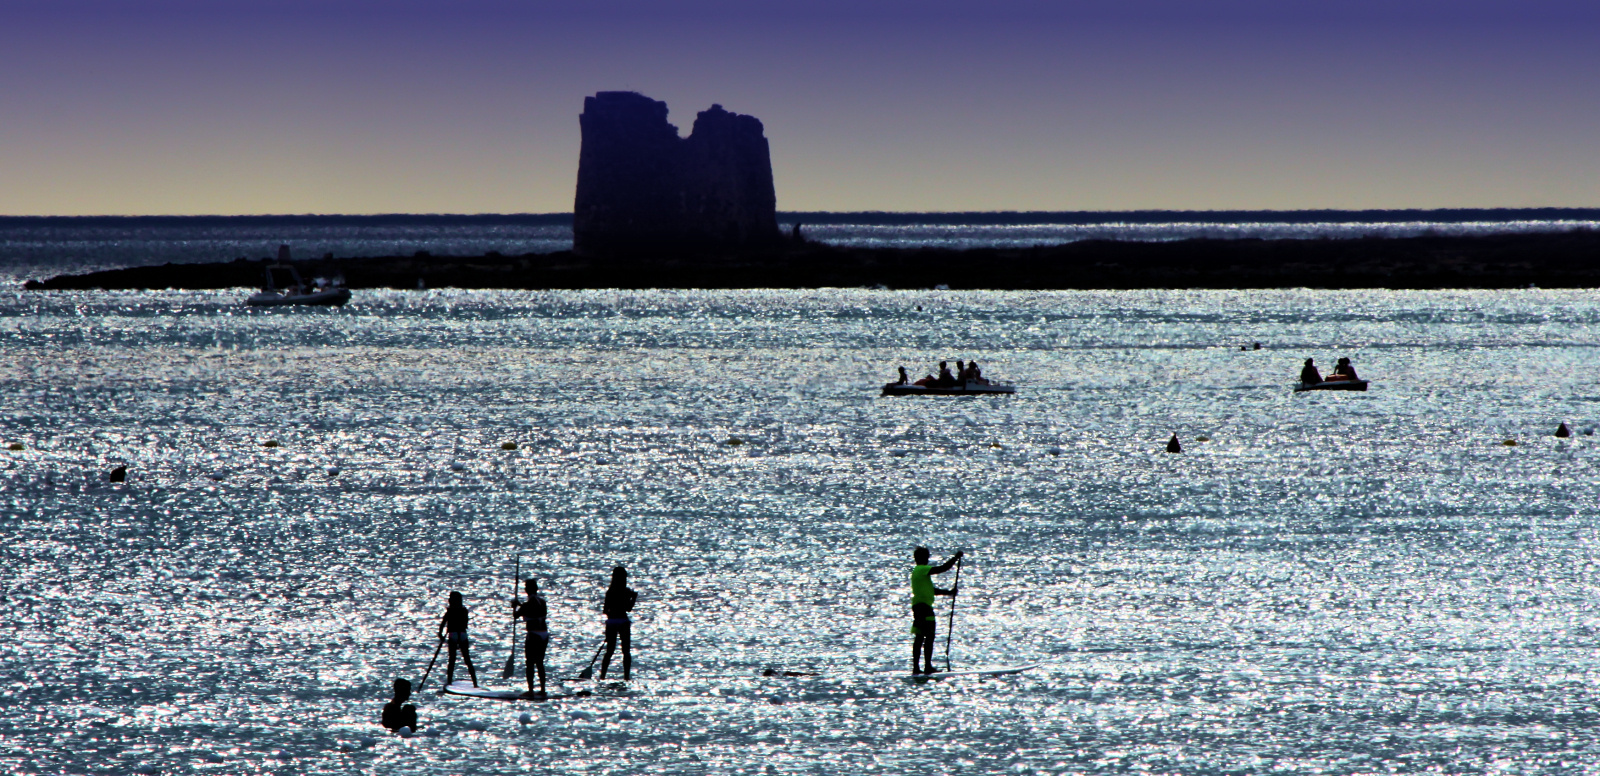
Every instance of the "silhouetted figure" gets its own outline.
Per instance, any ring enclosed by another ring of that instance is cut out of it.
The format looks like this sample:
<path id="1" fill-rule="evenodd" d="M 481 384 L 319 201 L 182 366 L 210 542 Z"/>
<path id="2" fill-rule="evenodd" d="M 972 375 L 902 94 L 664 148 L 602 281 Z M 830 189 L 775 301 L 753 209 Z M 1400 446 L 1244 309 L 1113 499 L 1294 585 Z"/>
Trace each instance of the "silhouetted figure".
<path id="1" fill-rule="evenodd" d="M 629 681 L 631 674 L 631 619 L 627 616 L 636 603 L 637 593 L 627 586 L 627 571 L 620 565 L 613 569 L 611 582 L 605 596 L 604 604 L 606 645 L 599 676 L 602 681 L 606 676 L 618 641 L 620 640 L 623 656 L 623 681 Z"/>
<path id="2" fill-rule="evenodd" d="M 1173 434 L 1166 446 L 1166 451 L 1169 453 L 1182 453 L 1182 447 L 1175 433 Z"/>
<path id="3" fill-rule="evenodd" d="M 1300 375 L 1300 379 L 1303 384 L 1310 385 L 1323 382 L 1323 379 L 1318 369 L 1314 366 L 1313 359 L 1307 358 L 1305 362 Z"/>
<path id="4" fill-rule="evenodd" d="M 912 610 L 913 656 L 911 673 L 916 674 L 931 674 L 935 671 L 931 661 L 936 637 L 936 617 L 933 606 L 936 595 L 953 596 L 957 595 L 957 588 L 941 589 L 933 585 L 932 576 L 947 572 L 963 557 L 963 553 L 959 551 L 942 564 L 936 567 L 929 565 L 930 551 L 925 547 L 917 547 L 914 551 L 915 565 L 910 575 L 912 594 Z"/>
<path id="5" fill-rule="evenodd" d="M 950 370 L 946 361 L 940 361 L 940 373 L 936 379 L 936 387 L 945 388 L 953 387 L 956 383 L 956 380 Z"/>
<path id="6" fill-rule="evenodd" d="M 1334 372 L 1325 377 L 1325 381 L 1351 381 L 1360 380 L 1348 357 L 1341 357 L 1338 361 Z"/>
<path id="7" fill-rule="evenodd" d="M 964 382 L 967 378 L 967 369 L 963 361 L 958 359 L 956 362 L 956 368 L 954 372 L 958 384 Z"/>
<path id="8" fill-rule="evenodd" d="M 534 681 L 536 672 L 539 684 L 536 698 L 546 697 L 546 675 L 545 658 L 550 640 L 547 623 L 547 605 L 545 599 L 539 595 L 537 581 L 531 578 L 524 583 L 528 599 L 525 603 L 512 602 L 513 617 L 522 619 L 525 624 L 525 637 L 526 677 L 529 695 L 534 695 Z"/>
<path id="9" fill-rule="evenodd" d="M 465 664 L 474 687 L 478 686 L 474 667 L 469 653 L 469 640 L 467 634 L 470 612 L 464 605 L 461 594 L 453 590 L 449 595 L 449 603 L 445 614 L 439 626 L 439 637 L 446 640 L 449 651 L 444 687 L 452 685 L 458 650 Z M 440 694 L 445 691 L 441 687 Z"/>
<path id="10" fill-rule="evenodd" d="M 1563 421 L 1558 426 L 1558 428 L 1555 433 L 1555 437 L 1562 438 L 1568 438 L 1571 434 L 1569 429 Z"/>
<path id="11" fill-rule="evenodd" d="M 907 370 L 901 365 L 898 369 L 899 376 L 898 385 L 906 385 L 910 382 Z"/>
<path id="12" fill-rule="evenodd" d="M 1261 343 L 1257 342 L 1253 343 L 1253 350 L 1258 350 L 1262 349 Z"/>
<path id="13" fill-rule="evenodd" d="M 126 477 L 126 466 L 118 466 L 110 471 L 108 476 L 109 482 L 116 483 L 124 482 Z"/>
<path id="14" fill-rule="evenodd" d="M 382 711 L 381 722 L 382 726 L 395 732 L 403 727 L 416 731 L 418 727 L 418 717 L 415 705 L 407 703 L 411 696 L 412 686 L 408 679 L 396 678 L 393 687 L 393 699 L 385 705 Z"/>
<path id="15" fill-rule="evenodd" d="M 966 379 L 981 385 L 986 385 L 990 382 L 983 378 L 981 369 L 976 361 L 970 361 L 967 368 L 968 375 Z"/>
<path id="16" fill-rule="evenodd" d="M 804 243 L 806 240 L 802 233 L 802 224 L 798 222 L 792 225 L 791 234 L 791 240 L 795 243 Z"/>

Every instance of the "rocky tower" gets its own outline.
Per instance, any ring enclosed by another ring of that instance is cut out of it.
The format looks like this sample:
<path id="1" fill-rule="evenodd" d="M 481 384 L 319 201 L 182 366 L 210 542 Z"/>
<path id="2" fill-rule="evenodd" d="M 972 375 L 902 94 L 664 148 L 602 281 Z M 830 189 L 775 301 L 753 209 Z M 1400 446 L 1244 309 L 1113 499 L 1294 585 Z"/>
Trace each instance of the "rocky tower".
<path id="1" fill-rule="evenodd" d="M 587 255 L 657 255 L 688 251 L 741 249 L 769 245 L 779 240 L 769 149 L 760 120 L 726 111 L 718 104 L 698 115 L 689 138 L 679 139 L 677 128 L 667 122 L 667 104 L 632 92 L 601 92 L 587 99 L 580 120 L 582 135 L 574 219 L 574 250 Z"/>

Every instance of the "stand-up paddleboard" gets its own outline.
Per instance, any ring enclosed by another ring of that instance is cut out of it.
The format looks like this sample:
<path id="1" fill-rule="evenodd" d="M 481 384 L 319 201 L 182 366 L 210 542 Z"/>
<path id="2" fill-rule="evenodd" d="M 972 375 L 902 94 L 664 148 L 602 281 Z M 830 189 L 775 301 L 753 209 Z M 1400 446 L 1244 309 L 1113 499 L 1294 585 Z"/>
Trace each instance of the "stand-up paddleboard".
<path id="1" fill-rule="evenodd" d="M 1038 667 L 1042 664 L 1026 664 L 1011 666 L 987 666 L 969 669 L 947 671 L 928 674 L 916 674 L 895 672 L 902 678 L 911 681 L 975 676 L 979 677 L 1015 675 Z"/>
<path id="2" fill-rule="evenodd" d="M 588 697 L 593 694 L 588 691 L 580 691 L 568 694 L 560 693 L 552 693 L 540 698 L 523 690 L 509 690 L 475 687 L 469 682 L 455 682 L 444 689 L 445 693 L 459 696 L 497 700 L 514 701 L 520 700 L 527 701 L 556 700 L 573 698 Z"/>

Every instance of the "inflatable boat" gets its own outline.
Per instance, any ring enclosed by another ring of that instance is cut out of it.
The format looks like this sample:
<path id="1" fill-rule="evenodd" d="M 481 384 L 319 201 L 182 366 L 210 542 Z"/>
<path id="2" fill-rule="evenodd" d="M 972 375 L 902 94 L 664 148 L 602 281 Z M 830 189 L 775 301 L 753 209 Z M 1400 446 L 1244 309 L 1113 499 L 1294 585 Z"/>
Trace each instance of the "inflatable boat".
<path id="1" fill-rule="evenodd" d="M 969 380 L 950 387 L 921 386 L 913 384 L 892 383 L 884 384 L 881 396 L 952 396 L 1006 394 L 1015 394 L 1015 386 L 989 383 L 981 383 Z"/>
<path id="2" fill-rule="evenodd" d="M 266 285 L 263 290 L 247 298 L 246 304 L 250 306 L 278 306 L 299 305 L 322 306 L 343 306 L 351 297 L 351 290 L 342 286 L 342 278 L 336 278 L 332 284 L 324 285 L 320 278 L 315 285 L 309 286 L 303 283 L 298 273 L 292 265 L 280 263 L 265 267 Z M 286 274 L 287 283 L 283 289 L 279 290 L 275 271 Z M 287 257 L 287 246 L 280 248 L 280 259 Z"/>
<path id="3" fill-rule="evenodd" d="M 1338 391 L 1366 391 L 1368 386 L 1368 380 L 1352 380 L 1328 381 L 1309 384 L 1303 383 L 1294 388 L 1295 392 L 1301 392 L 1321 390 Z"/>

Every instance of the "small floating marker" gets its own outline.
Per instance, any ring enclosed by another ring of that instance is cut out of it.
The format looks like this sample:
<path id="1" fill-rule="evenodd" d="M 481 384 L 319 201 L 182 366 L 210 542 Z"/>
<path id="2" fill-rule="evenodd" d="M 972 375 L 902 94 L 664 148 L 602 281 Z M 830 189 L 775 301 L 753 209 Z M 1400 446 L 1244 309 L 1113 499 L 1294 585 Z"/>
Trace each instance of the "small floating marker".
<path id="1" fill-rule="evenodd" d="M 1563 421 L 1561 422 L 1555 432 L 1554 436 L 1560 438 L 1567 438 L 1571 436 L 1570 430 Z"/>
<path id="2" fill-rule="evenodd" d="M 725 441 L 724 444 L 730 446 L 738 446 L 744 444 L 744 440 L 736 437 L 731 437 Z"/>
<path id="3" fill-rule="evenodd" d="M 1211 441 L 1210 437 L 1205 435 L 1201 435 L 1196 437 L 1196 441 L 1201 442 L 1207 442 Z"/>
<path id="4" fill-rule="evenodd" d="M 410 738 L 413 734 L 413 730 L 407 726 L 402 726 L 397 732 L 398 735 L 403 738 Z"/>
<path id="5" fill-rule="evenodd" d="M 108 481 L 114 483 L 124 482 L 126 477 L 126 466 L 118 466 L 109 472 L 108 477 Z"/>
<path id="6" fill-rule="evenodd" d="M 518 449 L 517 443 L 508 441 L 501 445 L 501 449 L 507 451 L 513 451 Z"/>
<path id="7" fill-rule="evenodd" d="M 327 476 L 332 477 L 337 477 L 340 473 L 340 468 L 336 466 L 331 466 L 326 469 Z"/>
<path id="8" fill-rule="evenodd" d="M 990 443 L 989 447 L 993 449 L 1002 449 L 1002 445 L 997 441 L 994 441 Z"/>
<path id="9" fill-rule="evenodd" d="M 8 449 L 14 451 L 20 451 L 25 449 L 25 445 L 20 442 L 13 442 L 8 445 Z"/>
<path id="10" fill-rule="evenodd" d="M 1049 455 L 1056 456 L 1060 456 L 1062 452 L 1061 448 L 1057 447 L 1052 447 L 1047 451 Z"/>
<path id="11" fill-rule="evenodd" d="M 1507 439 L 1502 442 L 1502 445 L 1507 446 L 1517 446 L 1518 442 L 1513 439 Z"/>
<path id="12" fill-rule="evenodd" d="M 1252 344 L 1254 350 L 1261 350 L 1262 346 L 1260 342 L 1256 342 Z"/>
<path id="13" fill-rule="evenodd" d="M 449 465 L 451 470 L 459 472 L 465 470 L 465 465 L 459 462 L 451 462 Z"/>
<path id="14" fill-rule="evenodd" d="M 280 443 L 276 440 L 267 440 L 262 443 L 264 447 L 272 448 L 281 447 Z"/>
<path id="15" fill-rule="evenodd" d="M 527 712 L 522 712 L 519 717 L 519 723 L 523 725 L 527 725 L 531 723 L 533 717 Z"/>
<path id="16" fill-rule="evenodd" d="M 1182 447 L 1175 433 L 1173 434 L 1166 446 L 1166 451 L 1169 453 L 1178 453 L 1182 452 Z"/>

